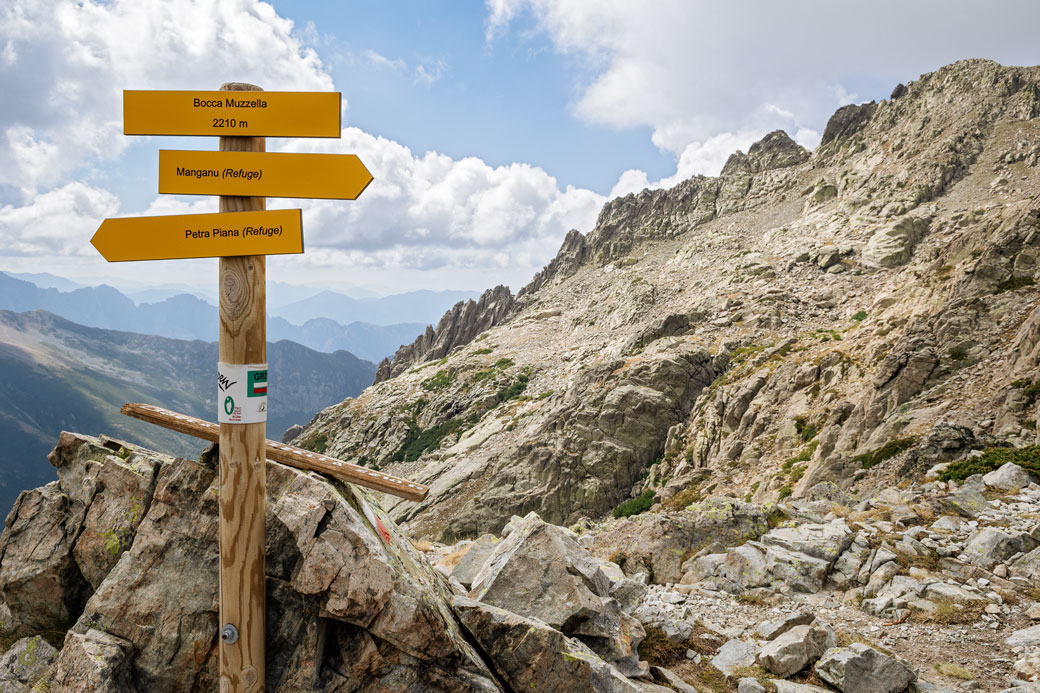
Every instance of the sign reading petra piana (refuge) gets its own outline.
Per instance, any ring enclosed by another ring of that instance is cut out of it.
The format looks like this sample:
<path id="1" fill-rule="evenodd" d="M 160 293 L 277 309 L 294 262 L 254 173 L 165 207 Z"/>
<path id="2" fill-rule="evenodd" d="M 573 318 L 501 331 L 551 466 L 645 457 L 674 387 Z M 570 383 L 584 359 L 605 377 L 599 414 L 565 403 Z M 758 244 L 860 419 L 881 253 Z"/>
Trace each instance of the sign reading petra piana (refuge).
<path id="1" fill-rule="evenodd" d="M 221 256 L 291 254 L 303 252 L 302 215 L 300 209 L 123 218 L 106 219 L 90 241 L 106 260 L 113 262 L 143 260 L 196 258 Z"/>

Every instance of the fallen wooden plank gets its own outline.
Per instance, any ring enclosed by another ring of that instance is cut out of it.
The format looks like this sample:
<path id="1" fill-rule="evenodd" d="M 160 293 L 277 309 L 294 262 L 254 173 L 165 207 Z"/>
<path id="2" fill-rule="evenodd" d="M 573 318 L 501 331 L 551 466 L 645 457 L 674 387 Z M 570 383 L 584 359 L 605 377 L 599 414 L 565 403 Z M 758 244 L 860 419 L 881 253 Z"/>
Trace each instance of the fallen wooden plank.
<path id="1" fill-rule="evenodd" d="M 266 440 L 266 458 L 294 467 L 330 475 L 344 481 L 413 501 L 422 501 L 429 492 L 429 487 L 391 476 L 375 470 L 334 459 L 330 457 L 278 442 Z M 138 403 L 127 403 L 121 409 L 122 414 L 211 442 L 218 442 L 219 436 L 218 424 L 150 405 Z"/>

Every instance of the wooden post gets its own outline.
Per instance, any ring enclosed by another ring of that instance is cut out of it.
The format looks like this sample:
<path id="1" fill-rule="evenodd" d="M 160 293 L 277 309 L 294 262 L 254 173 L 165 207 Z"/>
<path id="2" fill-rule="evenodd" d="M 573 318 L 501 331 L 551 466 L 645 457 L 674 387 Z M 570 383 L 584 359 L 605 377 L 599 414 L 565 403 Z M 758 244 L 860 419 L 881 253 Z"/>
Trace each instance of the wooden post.
<path id="1" fill-rule="evenodd" d="M 219 509 L 220 575 L 219 598 L 220 620 L 220 693 L 253 693 L 265 690 L 265 458 L 266 422 L 256 423 L 219 423 Z M 220 257 L 219 278 L 219 362 L 231 364 L 266 364 L 265 281 L 265 256 L 260 256 Z M 266 198 L 219 196 L 219 212 L 234 212 L 266 210 Z M 265 137 L 221 137 L 219 141 L 220 151 L 265 152 Z M 263 91 L 258 86 L 236 83 L 221 85 L 221 91 Z"/>

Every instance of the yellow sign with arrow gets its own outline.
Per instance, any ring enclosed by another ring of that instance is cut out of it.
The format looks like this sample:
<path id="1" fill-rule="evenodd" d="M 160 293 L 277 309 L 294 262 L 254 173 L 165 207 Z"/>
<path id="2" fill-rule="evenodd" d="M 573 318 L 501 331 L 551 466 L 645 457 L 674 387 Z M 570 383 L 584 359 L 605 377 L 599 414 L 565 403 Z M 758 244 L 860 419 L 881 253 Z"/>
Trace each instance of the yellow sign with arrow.
<path id="1" fill-rule="evenodd" d="M 272 153 L 264 152 L 159 150 L 159 192 L 172 194 L 341 199 L 356 199 L 374 178 L 355 154 Z"/>
<path id="2" fill-rule="evenodd" d="M 118 218 L 105 219 L 90 241 L 106 260 L 110 262 L 252 255 L 294 254 L 303 252 L 301 209 Z"/>

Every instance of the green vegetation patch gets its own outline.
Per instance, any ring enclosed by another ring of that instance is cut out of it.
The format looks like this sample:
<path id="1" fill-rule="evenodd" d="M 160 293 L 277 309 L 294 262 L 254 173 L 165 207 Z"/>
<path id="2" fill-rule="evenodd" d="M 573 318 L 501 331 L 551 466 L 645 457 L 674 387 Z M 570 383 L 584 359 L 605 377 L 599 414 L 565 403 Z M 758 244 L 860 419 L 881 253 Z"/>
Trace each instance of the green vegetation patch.
<path id="1" fill-rule="evenodd" d="M 472 381 L 476 383 L 482 382 L 496 378 L 500 375 L 507 369 L 516 363 L 510 358 L 500 358 L 491 366 L 487 369 L 476 373 L 472 376 Z"/>
<path id="2" fill-rule="evenodd" d="M 892 440 L 888 442 L 876 449 L 857 456 L 852 459 L 859 461 L 862 469 L 869 469 L 886 460 L 900 453 L 913 447 L 917 442 L 917 438 L 912 436 Z"/>
<path id="3" fill-rule="evenodd" d="M 1008 462 L 1012 462 L 1035 473 L 1040 474 L 1040 446 L 1029 446 L 1020 448 L 989 448 L 980 455 L 970 457 L 952 464 L 940 474 L 940 480 L 945 481 L 955 480 L 959 481 L 975 474 L 984 474 L 994 470 Z"/>
<path id="4" fill-rule="evenodd" d="M 493 349 L 484 347 L 486 348 L 481 348 L 476 350 L 474 353 L 476 355 L 484 355 L 492 353 Z"/>
<path id="5" fill-rule="evenodd" d="M 652 506 L 656 493 L 653 489 L 648 489 L 637 497 L 626 501 L 617 506 L 612 512 L 614 518 L 629 517 L 646 511 Z"/>
<path id="6" fill-rule="evenodd" d="M 795 427 L 800 439 L 804 442 L 808 442 L 817 436 L 818 432 L 815 424 L 808 422 L 805 417 L 800 416 L 794 418 Z"/>
<path id="7" fill-rule="evenodd" d="M 820 442 L 814 440 L 808 444 L 808 446 L 797 455 L 787 459 L 782 465 L 782 472 L 789 473 L 795 464 L 809 461 L 814 453 Z"/>
<path id="8" fill-rule="evenodd" d="M 416 460 L 427 451 L 437 449 L 444 438 L 450 434 L 457 432 L 465 422 L 462 418 L 457 417 L 448 420 L 424 430 L 420 430 L 414 420 L 408 421 L 408 430 L 405 440 L 392 457 L 392 461 L 403 461 L 410 462 Z"/>
<path id="9" fill-rule="evenodd" d="M 455 372 L 452 370 L 446 370 L 442 369 L 437 371 L 435 375 L 422 381 L 421 385 L 424 390 L 436 392 L 442 390 L 451 384 L 455 378 Z"/>
<path id="10" fill-rule="evenodd" d="M 1011 383 L 1012 387 L 1023 390 L 1023 394 L 1027 401 L 1027 407 L 1040 398 L 1040 380 L 1035 381 L 1031 381 L 1027 379 L 1021 379 Z"/>
<path id="11" fill-rule="evenodd" d="M 525 374 L 521 374 L 515 380 L 498 391 L 498 395 L 501 401 L 504 402 L 520 397 L 526 389 L 528 384 L 529 376 Z"/>
<path id="12" fill-rule="evenodd" d="M 325 453 L 327 449 L 328 437 L 327 433 L 321 433 L 310 437 L 306 440 L 300 443 L 299 447 L 321 454 Z"/>
<path id="13" fill-rule="evenodd" d="M 852 319 L 858 322 L 860 322 L 864 320 L 868 317 L 868 313 L 866 311 L 860 310 L 852 316 Z"/>
<path id="14" fill-rule="evenodd" d="M 1013 291 L 1035 285 L 1036 283 L 1032 277 L 1012 277 L 998 284 L 995 293 L 1003 293 L 1009 291 Z"/>

